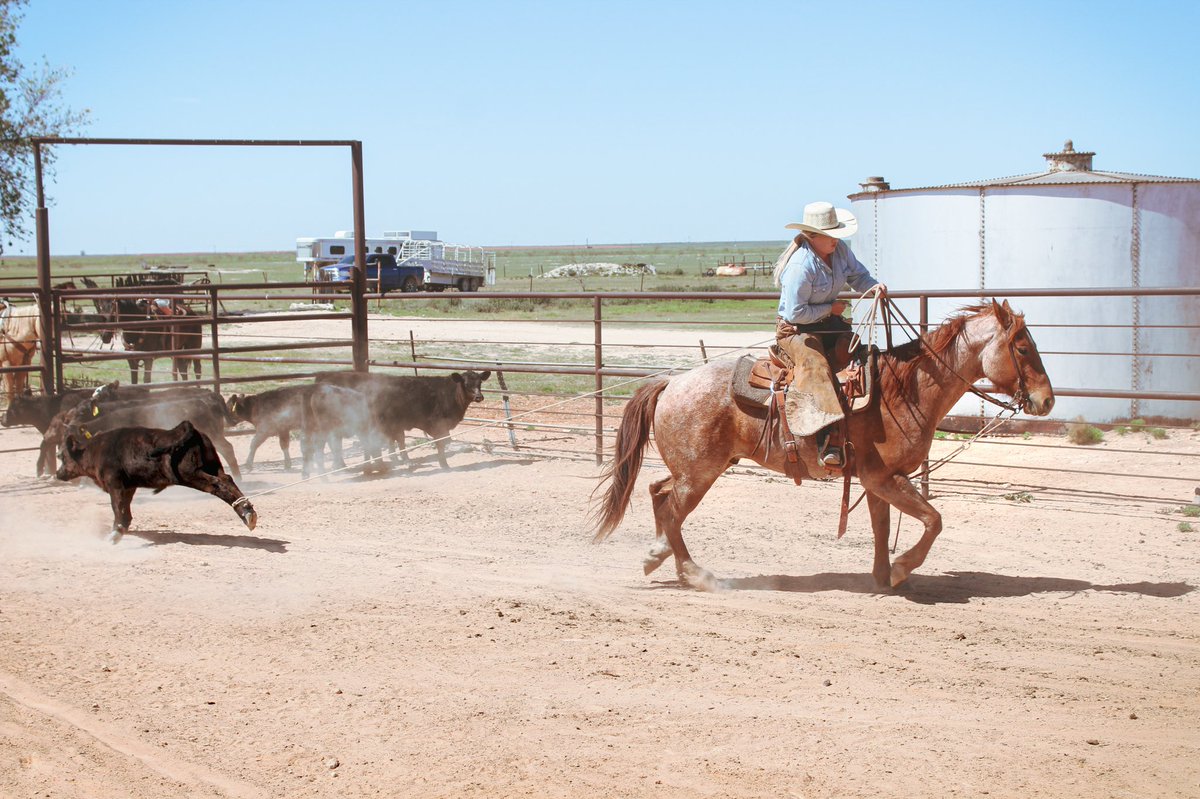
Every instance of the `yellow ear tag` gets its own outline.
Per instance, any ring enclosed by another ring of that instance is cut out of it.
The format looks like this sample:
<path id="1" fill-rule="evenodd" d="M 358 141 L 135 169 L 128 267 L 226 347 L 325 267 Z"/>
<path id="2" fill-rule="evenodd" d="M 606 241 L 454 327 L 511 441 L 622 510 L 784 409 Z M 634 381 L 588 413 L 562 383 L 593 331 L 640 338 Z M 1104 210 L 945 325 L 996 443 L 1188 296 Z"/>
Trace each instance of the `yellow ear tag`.
<path id="1" fill-rule="evenodd" d="M 86 439 L 90 440 L 93 436 L 87 429 L 86 427 L 81 426 L 80 429 Z"/>
<path id="2" fill-rule="evenodd" d="M 98 416 L 99 414 L 99 410 L 98 406 L 94 405 L 92 407 L 92 411 L 93 417 Z"/>

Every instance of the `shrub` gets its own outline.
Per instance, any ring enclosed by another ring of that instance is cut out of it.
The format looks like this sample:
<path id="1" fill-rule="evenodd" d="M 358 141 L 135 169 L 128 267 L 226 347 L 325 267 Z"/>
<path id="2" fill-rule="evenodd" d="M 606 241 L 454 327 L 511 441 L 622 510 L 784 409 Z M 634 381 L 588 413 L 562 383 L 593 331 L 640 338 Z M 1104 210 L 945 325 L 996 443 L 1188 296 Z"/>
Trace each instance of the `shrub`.
<path id="1" fill-rule="evenodd" d="M 1067 424 L 1067 437 L 1070 442 L 1079 445 L 1093 445 L 1099 443 L 1103 440 L 1103 432 L 1097 428 L 1087 423 L 1082 416 L 1078 416 L 1075 421 Z"/>
<path id="2" fill-rule="evenodd" d="M 1192 504 L 1181 507 L 1180 512 L 1185 516 L 1195 518 L 1200 517 L 1200 505 L 1195 504 Z"/>
<path id="3" fill-rule="evenodd" d="M 1177 530 L 1180 532 L 1193 532 L 1194 530 L 1193 526 L 1187 522 L 1180 522 L 1177 526 Z"/>
<path id="4" fill-rule="evenodd" d="M 1167 431 L 1163 428 L 1159 427 L 1148 428 L 1146 432 L 1153 438 L 1157 440 L 1162 440 L 1168 437 Z"/>

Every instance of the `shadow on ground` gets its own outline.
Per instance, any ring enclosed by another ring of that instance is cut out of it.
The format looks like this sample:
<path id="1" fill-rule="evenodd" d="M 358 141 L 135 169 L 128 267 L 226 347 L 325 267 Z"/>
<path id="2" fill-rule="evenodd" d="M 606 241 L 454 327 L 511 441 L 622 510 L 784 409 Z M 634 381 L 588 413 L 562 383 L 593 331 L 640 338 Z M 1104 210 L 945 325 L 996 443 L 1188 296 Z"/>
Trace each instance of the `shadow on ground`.
<path id="1" fill-rule="evenodd" d="M 915 574 L 899 588 L 891 592 L 877 590 L 870 575 L 862 573 L 824 573 L 804 576 L 774 575 L 723 579 L 719 581 L 723 590 L 772 591 L 811 593 L 830 591 L 844 591 L 854 593 L 887 594 L 892 593 L 919 604 L 964 603 L 977 598 L 1020 597 L 1046 593 L 1073 593 L 1092 591 L 1132 594 L 1160 598 L 1173 598 L 1185 595 L 1195 590 L 1195 586 L 1181 582 L 1157 583 L 1148 582 L 1097 584 L 1083 580 L 1063 578 L 1014 576 L 981 572 L 962 571 L 935 575 Z M 680 587 L 679 581 L 655 583 L 656 587 Z"/>
<path id="2" fill-rule="evenodd" d="M 281 554 L 287 552 L 288 541 L 244 535 L 224 535 L 179 533 L 172 530 L 131 530 L 123 537 L 143 539 L 151 546 L 156 546 L 179 543 L 195 546 L 207 546 L 254 549 Z"/>

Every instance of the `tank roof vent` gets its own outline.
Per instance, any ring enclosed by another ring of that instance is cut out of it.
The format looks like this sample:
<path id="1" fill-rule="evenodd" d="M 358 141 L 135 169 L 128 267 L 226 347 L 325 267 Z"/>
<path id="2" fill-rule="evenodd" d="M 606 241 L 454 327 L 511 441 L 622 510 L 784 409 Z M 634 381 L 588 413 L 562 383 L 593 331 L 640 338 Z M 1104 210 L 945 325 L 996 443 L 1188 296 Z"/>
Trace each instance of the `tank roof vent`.
<path id="1" fill-rule="evenodd" d="M 1064 144 L 1062 152 L 1042 154 L 1048 163 L 1050 172 L 1071 171 L 1093 171 L 1092 160 L 1096 152 L 1075 152 L 1072 140 L 1068 139 Z"/>
<path id="2" fill-rule="evenodd" d="M 890 189 L 890 184 L 881 176 L 871 176 L 859 184 L 863 191 L 884 191 Z"/>

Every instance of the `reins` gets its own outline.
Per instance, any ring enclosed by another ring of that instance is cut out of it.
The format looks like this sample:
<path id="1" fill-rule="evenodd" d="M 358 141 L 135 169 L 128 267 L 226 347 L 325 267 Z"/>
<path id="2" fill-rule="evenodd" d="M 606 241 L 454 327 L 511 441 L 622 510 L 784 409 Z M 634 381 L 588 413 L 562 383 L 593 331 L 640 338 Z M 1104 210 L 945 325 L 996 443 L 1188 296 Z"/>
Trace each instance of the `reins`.
<path id="1" fill-rule="evenodd" d="M 1003 402 L 977 388 L 946 363 L 937 352 L 930 347 L 924 335 L 915 328 L 895 303 L 888 298 L 886 304 L 902 321 L 901 327 L 909 330 L 933 358 L 951 374 L 965 384 L 969 392 L 1005 410 L 1019 411 L 1028 397 L 1025 379 L 1019 363 L 1011 337 L 1008 342 L 1008 350 L 1013 362 L 1018 382 L 1018 390 L 1009 402 Z"/>
<path id="2" fill-rule="evenodd" d="M 944 368 L 967 386 L 968 391 L 997 406 L 1001 409 L 972 436 L 950 453 L 909 475 L 909 479 L 918 475 L 926 476 L 945 465 L 969 448 L 975 441 L 1010 421 L 1021 410 L 1028 395 L 1025 378 L 1016 355 L 1011 335 L 1007 343 L 1018 381 L 1018 390 L 1009 402 L 1003 402 L 978 389 L 947 364 L 909 320 L 891 299 L 881 295 L 876 285 L 862 295 L 859 300 L 873 293 L 872 305 L 867 318 L 855 332 L 855 339 L 852 343 L 852 350 L 860 338 L 857 332 L 867 325 L 872 344 L 875 339 L 875 327 L 878 315 L 883 315 L 889 351 L 892 349 L 891 330 L 893 312 L 900 320 L 900 326 L 907 329 L 928 353 Z M 846 511 L 846 516 L 855 509 L 867 495 L 865 490 Z M 899 514 L 897 521 L 896 537 L 898 542 L 899 524 L 904 514 Z M 1008 417 L 1004 416 L 1005 411 L 1009 412 Z"/>

